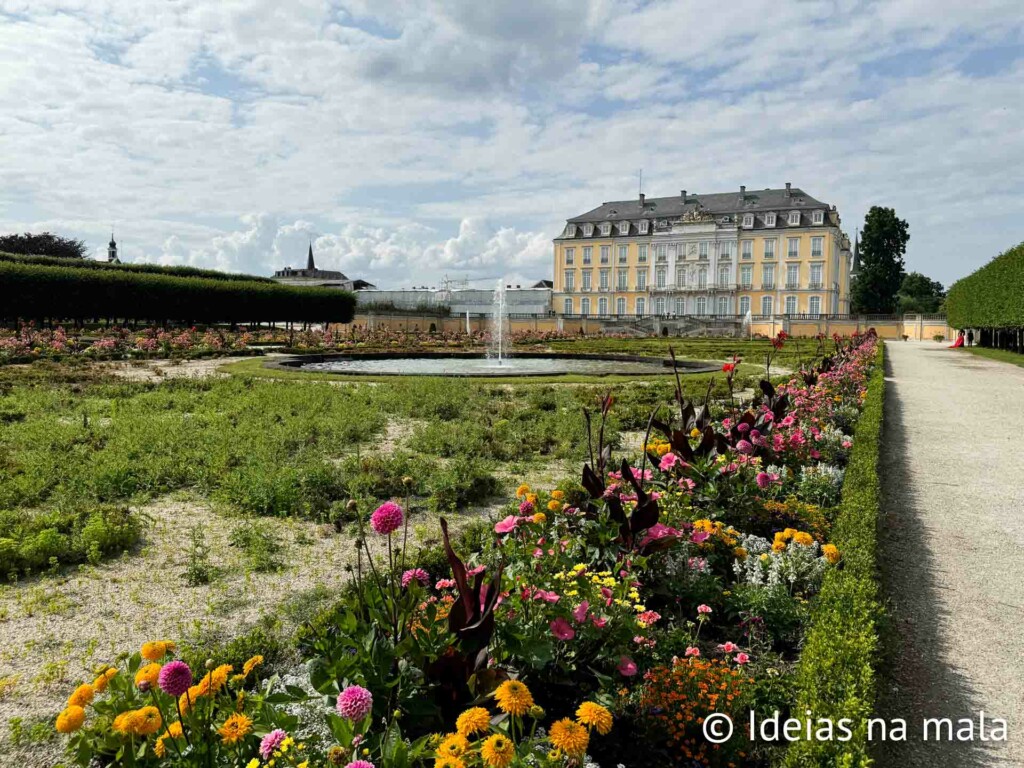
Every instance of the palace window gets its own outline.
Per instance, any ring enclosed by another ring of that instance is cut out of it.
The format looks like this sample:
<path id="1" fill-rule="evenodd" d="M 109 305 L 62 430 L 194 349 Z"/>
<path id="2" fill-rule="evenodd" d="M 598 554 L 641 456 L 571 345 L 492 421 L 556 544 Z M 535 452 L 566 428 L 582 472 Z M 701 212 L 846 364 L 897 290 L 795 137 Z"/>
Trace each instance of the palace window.
<path id="1" fill-rule="evenodd" d="M 629 221 L 625 221 L 618 224 L 618 230 L 620 235 L 628 235 L 629 231 Z"/>
<path id="2" fill-rule="evenodd" d="M 610 246 L 606 245 L 602 245 L 600 248 L 600 264 L 608 264 L 610 260 Z"/>
<path id="3" fill-rule="evenodd" d="M 674 300 L 674 315 L 680 316 L 685 314 L 685 299 L 680 297 Z"/>
<path id="4" fill-rule="evenodd" d="M 730 269 L 729 265 L 720 265 L 718 271 L 718 281 L 719 287 L 727 287 L 729 283 L 729 279 Z"/>
<path id="5" fill-rule="evenodd" d="M 575 270 L 565 270 L 564 275 L 564 290 L 571 293 L 574 289 L 574 284 Z"/>
<path id="6" fill-rule="evenodd" d="M 729 241 L 719 243 L 720 252 L 720 259 L 731 259 L 734 254 L 735 242 Z"/>
<path id="7" fill-rule="evenodd" d="M 754 214 L 748 213 L 743 215 L 742 226 L 745 228 L 752 228 L 754 225 Z"/>
<path id="8" fill-rule="evenodd" d="M 776 243 L 775 239 L 764 239 L 764 246 L 763 259 L 775 259 L 775 247 Z"/>
<path id="9" fill-rule="evenodd" d="M 799 250 L 800 238 L 787 238 L 787 258 L 799 258 Z"/>
<path id="10" fill-rule="evenodd" d="M 771 316 L 773 312 L 773 297 L 769 296 L 763 296 L 761 300 L 761 314 L 764 316 Z"/>
<path id="11" fill-rule="evenodd" d="M 703 296 L 699 296 L 696 300 L 695 310 L 697 315 L 703 315 L 707 314 L 707 298 Z"/>
<path id="12" fill-rule="evenodd" d="M 729 298 L 724 296 L 720 296 L 722 297 L 718 297 L 717 303 L 718 305 L 717 309 L 717 313 L 720 317 L 728 314 Z"/>
<path id="13" fill-rule="evenodd" d="M 776 213 L 772 212 L 766 213 L 764 218 L 765 226 L 770 227 L 776 226 Z"/>
<path id="14" fill-rule="evenodd" d="M 656 288 L 666 288 L 666 269 L 660 266 L 656 271 Z"/>
<path id="15" fill-rule="evenodd" d="M 788 216 L 788 224 L 792 226 L 793 225 L 800 225 L 800 211 L 791 211 Z"/>
<path id="16" fill-rule="evenodd" d="M 646 307 L 646 303 L 644 297 L 638 297 L 635 302 L 635 311 L 637 315 L 642 316 L 645 314 Z"/>
<path id="17" fill-rule="evenodd" d="M 592 286 L 592 270 L 582 270 L 582 291 L 590 291 Z"/>
<path id="18" fill-rule="evenodd" d="M 648 244 L 638 244 L 638 263 L 646 263 L 648 254 Z"/>
<path id="19" fill-rule="evenodd" d="M 574 237 L 576 233 L 576 225 L 571 223 L 566 225 L 566 231 L 565 233 L 567 237 Z"/>
<path id="20" fill-rule="evenodd" d="M 786 287 L 792 289 L 799 287 L 799 264 L 787 264 Z"/>
<path id="21" fill-rule="evenodd" d="M 816 318 L 820 314 L 821 308 L 821 298 L 818 296 L 810 296 L 808 302 L 808 313 Z"/>
<path id="22" fill-rule="evenodd" d="M 751 300 L 749 296 L 742 296 L 739 300 L 739 313 L 742 315 L 746 315 L 750 310 L 750 304 Z"/>
<path id="23" fill-rule="evenodd" d="M 617 271 L 617 290 L 624 291 L 628 289 L 628 270 L 621 269 Z"/>
<path id="24" fill-rule="evenodd" d="M 698 288 L 703 289 L 707 287 L 707 267 L 701 267 L 698 271 Z"/>
<path id="25" fill-rule="evenodd" d="M 593 233 L 593 224 L 588 223 L 584 224 L 583 231 L 585 237 L 591 237 Z"/>
<path id="26" fill-rule="evenodd" d="M 565 265 L 572 265 L 574 262 L 574 248 L 566 248 L 564 252 L 565 254 Z"/>
<path id="27" fill-rule="evenodd" d="M 649 230 L 649 224 L 648 220 L 641 220 L 639 223 L 639 234 L 647 234 Z"/>
<path id="28" fill-rule="evenodd" d="M 569 315 L 573 314 L 573 298 L 565 298 L 563 304 L 563 310 L 564 314 Z"/>
<path id="29" fill-rule="evenodd" d="M 605 297 L 600 297 L 598 304 L 598 312 L 599 316 L 607 316 L 608 312 L 608 299 Z"/>
<path id="30" fill-rule="evenodd" d="M 742 243 L 742 249 L 741 254 L 743 259 L 752 259 L 753 244 L 753 240 L 743 240 Z"/>
<path id="31" fill-rule="evenodd" d="M 628 245 L 620 245 L 618 248 L 618 262 L 621 264 L 625 264 L 628 260 Z"/>
<path id="32" fill-rule="evenodd" d="M 762 267 L 762 289 L 774 289 L 774 274 L 775 266 L 772 264 L 764 264 Z"/>
<path id="33" fill-rule="evenodd" d="M 708 258 L 709 248 L 709 241 L 701 241 L 699 244 L 698 257 L 705 260 Z"/>
<path id="34" fill-rule="evenodd" d="M 790 315 L 795 315 L 797 312 L 797 297 L 792 295 L 785 298 L 785 314 Z"/>
<path id="35" fill-rule="evenodd" d="M 599 286 L 600 290 L 604 291 L 608 290 L 609 286 L 609 269 L 601 269 L 599 275 Z"/>
<path id="36" fill-rule="evenodd" d="M 676 287 L 686 287 L 686 271 L 685 267 L 677 267 L 676 272 Z"/>
<path id="37" fill-rule="evenodd" d="M 587 265 L 591 264 L 592 260 L 592 254 L 593 246 L 583 246 L 583 264 Z"/>
<path id="38" fill-rule="evenodd" d="M 748 288 L 752 287 L 752 265 L 742 265 L 740 269 L 741 283 L 744 288 Z"/>
<path id="39" fill-rule="evenodd" d="M 665 298 L 660 297 L 656 299 L 655 306 L 655 314 L 660 316 L 665 314 L 666 306 Z"/>
<path id="40" fill-rule="evenodd" d="M 659 244 L 657 247 L 657 262 L 665 262 L 667 259 L 667 246 L 664 244 Z"/>
<path id="41" fill-rule="evenodd" d="M 822 278 L 823 266 L 820 264 L 812 264 L 810 268 L 810 288 L 822 288 Z"/>
<path id="42" fill-rule="evenodd" d="M 647 269 L 641 269 L 637 270 L 636 281 L 636 290 L 643 291 L 647 289 Z"/>
<path id="43" fill-rule="evenodd" d="M 823 224 L 824 212 L 819 210 L 813 212 L 813 224 L 818 225 Z"/>
<path id="44" fill-rule="evenodd" d="M 610 235 L 611 231 L 611 223 L 605 222 L 600 225 L 600 232 L 602 236 L 606 236 Z"/>
<path id="45" fill-rule="evenodd" d="M 626 315 L 626 299 L 622 297 L 616 299 L 616 315 Z"/>
<path id="46" fill-rule="evenodd" d="M 581 315 L 586 316 L 590 314 L 590 299 L 586 297 L 581 299 Z"/>
<path id="47" fill-rule="evenodd" d="M 821 257 L 823 252 L 823 237 L 811 237 L 811 257 Z"/>

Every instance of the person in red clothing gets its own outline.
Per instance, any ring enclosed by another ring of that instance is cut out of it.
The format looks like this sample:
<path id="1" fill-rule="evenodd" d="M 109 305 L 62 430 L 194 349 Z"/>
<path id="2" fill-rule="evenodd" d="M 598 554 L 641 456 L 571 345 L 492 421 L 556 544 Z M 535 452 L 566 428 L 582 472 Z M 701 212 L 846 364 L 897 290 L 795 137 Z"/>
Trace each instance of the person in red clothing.
<path id="1" fill-rule="evenodd" d="M 965 337 L 964 330 L 959 330 L 956 340 L 954 344 L 950 345 L 950 348 L 958 348 L 964 346 Z"/>

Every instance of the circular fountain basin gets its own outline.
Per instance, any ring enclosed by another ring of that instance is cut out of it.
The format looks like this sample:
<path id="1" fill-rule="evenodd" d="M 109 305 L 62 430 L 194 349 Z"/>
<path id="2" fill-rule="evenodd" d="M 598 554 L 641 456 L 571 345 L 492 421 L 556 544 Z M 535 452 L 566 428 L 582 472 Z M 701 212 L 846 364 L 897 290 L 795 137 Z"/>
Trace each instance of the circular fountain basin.
<path id="1" fill-rule="evenodd" d="M 436 376 L 459 377 L 508 377 L 580 375 L 596 376 L 617 375 L 651 375 L 672 373 L 671 361 L 653 357 L 522 353 L 499 359 L 473 353 L 439 352 L 410 355 L 395 353 L 375 353 L 301 356 L 267 363 L 265 367 L 355 376 Z M 680 373 L 699 373 L 717 371 L 719 366 L 700 362 L 676 361 Z"/>

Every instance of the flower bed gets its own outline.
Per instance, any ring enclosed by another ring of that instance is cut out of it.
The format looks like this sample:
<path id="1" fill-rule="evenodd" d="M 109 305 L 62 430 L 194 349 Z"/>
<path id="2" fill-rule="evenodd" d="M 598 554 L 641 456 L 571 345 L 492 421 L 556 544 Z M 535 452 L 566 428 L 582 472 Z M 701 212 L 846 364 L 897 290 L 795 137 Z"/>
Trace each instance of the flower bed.
<path id="1" fill-rule="evenodd" d="M 71 754 L 80 764 L 153 765 L 347 765 L 351 768 L 582 766 L 587 755 L 609 765 L 766 765 L 786 757 L 784 740 L 750 742 L 740 733 L 718 746 L 703 737 L 704 718 L 717 711 L 745 723 L 748 710 L 761 718 L 828 701 L 820 685 L 836 666 L 846 681 L 865 660 L 827 642 L 834 631 L 855 645 L 864 631 L 839 611 L 852 593 L 858 621 L 873 610 L 871 499 L 860 490 L 874 468 L 857 441 L 873 422 L 863 420 L 852 437 L 868 393 L 878 343 L 873 335 L 842 342 L 814 368 L 777 387 L 762 381 L 759 401 L 749 408 L 677 400 L 652 412 L 642 455 L 615 460 L 603 437 L 612 399 L 587 416 L 590 455 L 580 478 L 546 490 L 521 486 L 500 520 L 453 543 L 443 520 L 444 558 L 408 551 L 409 500 L 388 502 L 369 514 L 351 502 L 360 526 L 353 588 L 332 611 L 313 620 L 300 636 L 308 685 L 284 686 L 274 679 L 257 684 L 246 669 L 240 679 L 211 659 L 208 676 L 196 683 L 199 707 L 160 683 L 169 666 L 142 668 L 137 656 L 128 661 L 128 671 L 145 677 L 112 685 L 114 694 L 70 703 L 57 728 L 72 732 Z M 829 711 L 853 712 L 856 697 L 871 692 L 851 683 Z M 384 549 L 386 557 L 373 557 L 370 539 Z M 871 399 L 867 419 L 880 417 Z"/>

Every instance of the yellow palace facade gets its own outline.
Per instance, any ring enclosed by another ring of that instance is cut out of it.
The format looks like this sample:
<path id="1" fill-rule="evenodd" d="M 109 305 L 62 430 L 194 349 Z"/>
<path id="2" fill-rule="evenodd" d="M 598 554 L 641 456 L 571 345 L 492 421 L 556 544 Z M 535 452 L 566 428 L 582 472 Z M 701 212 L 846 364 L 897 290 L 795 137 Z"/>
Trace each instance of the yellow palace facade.
<path id="1" fill-rule="evenodd" d="M 615 318 L 645 316 L 744 316 L 749 312 L 753 318 L 848 315 L 851 262 L 850 239 L 841 231 L 838 210 L 787 184 L 784 188 L 709 194 L 682 193 L 678 196 L 603 203 L 593 210 L 567 220 L 565 229 L 554 241 L 553 311 L 559 315 Z"/>

